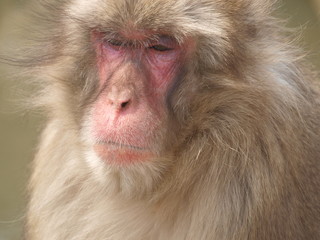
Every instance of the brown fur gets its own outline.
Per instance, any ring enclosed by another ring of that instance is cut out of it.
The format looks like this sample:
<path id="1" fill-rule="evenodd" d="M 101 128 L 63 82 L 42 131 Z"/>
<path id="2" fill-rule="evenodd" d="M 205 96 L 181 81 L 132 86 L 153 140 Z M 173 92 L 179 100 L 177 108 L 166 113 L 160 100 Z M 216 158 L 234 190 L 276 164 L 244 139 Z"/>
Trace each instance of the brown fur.
<path id="1" fill-rule="evenodd" d="M 310 81 L 314 76 L 303 63 L 297 50 L 291 46 L 279 27 L 279 22 L 270 16 L 271 4 L 265 0 L 151 0 L 73 0 L 58 0 L 45 3 L 41 11 L 46 22 L 45 32 L 37 42 L 38 47 L 34 47 L 35 56 L 29 62 L 36 77 L 45 87 L 40 91 L 38 104 L 44 106 L 50 116 L 34 163 L 34 169 L 30 184 L 31 195 L 26 231 L 27 239 L 34 240 L 143 240 L 212 240 L 320 240 L 320 112 L 319 95 Z M 129 21 L 132 28 L 165 31 L 181 41 L 190 36 L 196 39 L 196 50 L 190 60 L 185 63 L 183 80 L 170 96 L 170 117 L 160 142 L 165 150 L 159 159 L 146 163 L 138 163 L 132 166 L 114 167 L 105 164 L 90 166 L 86 153 L 85 128 L 92 97 L 95 93 L 97 77 L 94 55 L 89 32 L 97 28 L 107 31 L 118 31 L 128 28 Z"/>

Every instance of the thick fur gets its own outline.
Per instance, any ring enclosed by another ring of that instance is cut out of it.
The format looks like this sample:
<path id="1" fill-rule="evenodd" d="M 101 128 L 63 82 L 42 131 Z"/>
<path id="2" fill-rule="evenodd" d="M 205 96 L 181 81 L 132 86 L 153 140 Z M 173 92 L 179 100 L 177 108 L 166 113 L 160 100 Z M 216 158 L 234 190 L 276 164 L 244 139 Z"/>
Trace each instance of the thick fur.
<path id="1" fill-rule="evenodd" d="M 26 238 L 32 240 L 204 240 L 320 240 L 320 112 L 319 94 L 311 81 L 316 79 L 280 28 L 281 23 L 270 15 L 272 4 L 265 0 L 79 0 L 45 0 L 37 3 L 42 21 L 46 21 L 28 64 L 30 71 L 42 86 L 37 104 L 44 107 L 49 117 L 34 164 L 34 169 L 30 184 L 31 193 L 26 230 Z M 169 117 L 159 143 L 165 149 L 160 158 L 149 162 L 120 167 L 112 166 L 99 162 L 89 148 L 90 135 L 87 124 L 90 113 L 91 100 L 96 88 L 97 72 L 94 53 L 90 38 L 90 31 L 96 28 L 110 32 L 128 29 L 130 21 L 130 28 L 145 29 L 169 33 L 179 41 L 189 37 L 196 39 L 196 51 L 184 65 L 183 75 L 168 98 Z"/>

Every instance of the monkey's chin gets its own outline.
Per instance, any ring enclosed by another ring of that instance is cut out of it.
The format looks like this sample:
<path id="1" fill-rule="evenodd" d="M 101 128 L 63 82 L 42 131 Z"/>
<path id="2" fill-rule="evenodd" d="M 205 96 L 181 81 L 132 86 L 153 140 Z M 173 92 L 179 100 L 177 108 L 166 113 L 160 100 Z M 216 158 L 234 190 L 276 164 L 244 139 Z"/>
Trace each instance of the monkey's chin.
<path id="1" fill-rule="evenodd" d="M 144 162 L 154 157 L 154 154 L 146 149 L 141 148 L 128 145 L 123 145 L 112 143 L 99 143 L 94 145 L 94 150 L 100 158 L 110 164 L 121 165 L 126 165 L 135 163 L 140 162 Z"/>

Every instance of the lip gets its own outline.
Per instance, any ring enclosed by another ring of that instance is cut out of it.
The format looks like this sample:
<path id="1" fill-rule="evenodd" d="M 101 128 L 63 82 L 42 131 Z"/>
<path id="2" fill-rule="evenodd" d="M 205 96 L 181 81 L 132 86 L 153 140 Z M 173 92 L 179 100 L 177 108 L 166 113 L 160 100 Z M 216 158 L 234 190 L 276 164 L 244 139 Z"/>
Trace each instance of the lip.
<path id="1" fill-rule="evenodd" d="M 126 165 L 124 164 L 129 164 L 137 162 L 143 162 L 148 160 L 154 157 L 154 153 L 152 153 L 149 149 L 141 147 L 134 146 L 129 144 L 123 144 L 111 141 L 99 141 L 98 143 L 94 145 L 94 149 L 95 151 L 101 159 L 109 163 L 118 165 L 119 164 Z"/>
<path id="2" fill-rule="evenodd" d="M 129 144 L 125 144 L 119 143 L 112 141 L 98 141 L 97 145 L 105 145 L 107 146 L 116 148 L 125 149 L 125 148 L 139 151 L 146 151 L 149 149 L 142 147 L 134 146 Z"/>

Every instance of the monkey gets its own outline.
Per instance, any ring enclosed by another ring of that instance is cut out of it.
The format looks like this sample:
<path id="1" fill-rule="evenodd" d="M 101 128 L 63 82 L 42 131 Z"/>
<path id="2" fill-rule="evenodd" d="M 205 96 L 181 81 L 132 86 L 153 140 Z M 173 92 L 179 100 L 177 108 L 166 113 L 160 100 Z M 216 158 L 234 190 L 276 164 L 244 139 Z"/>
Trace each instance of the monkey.
<path id="1" fill-rule="evenodd" d="M 292 44 L 281 22 L 273 16 L 274 1 L 258 0 L 71 0 L 35 1 L 39 32 L 26 55 L 26 70 L 40 86 L 34 105 L 43 109 L 47 119 L 33 164 L 29 188 L 30 198 L 27 213 L 25 237 L 29 240 L 234 240 L 320 240 L 320 104 L 315 72 L 304 59 L 300 50 Z"/>

